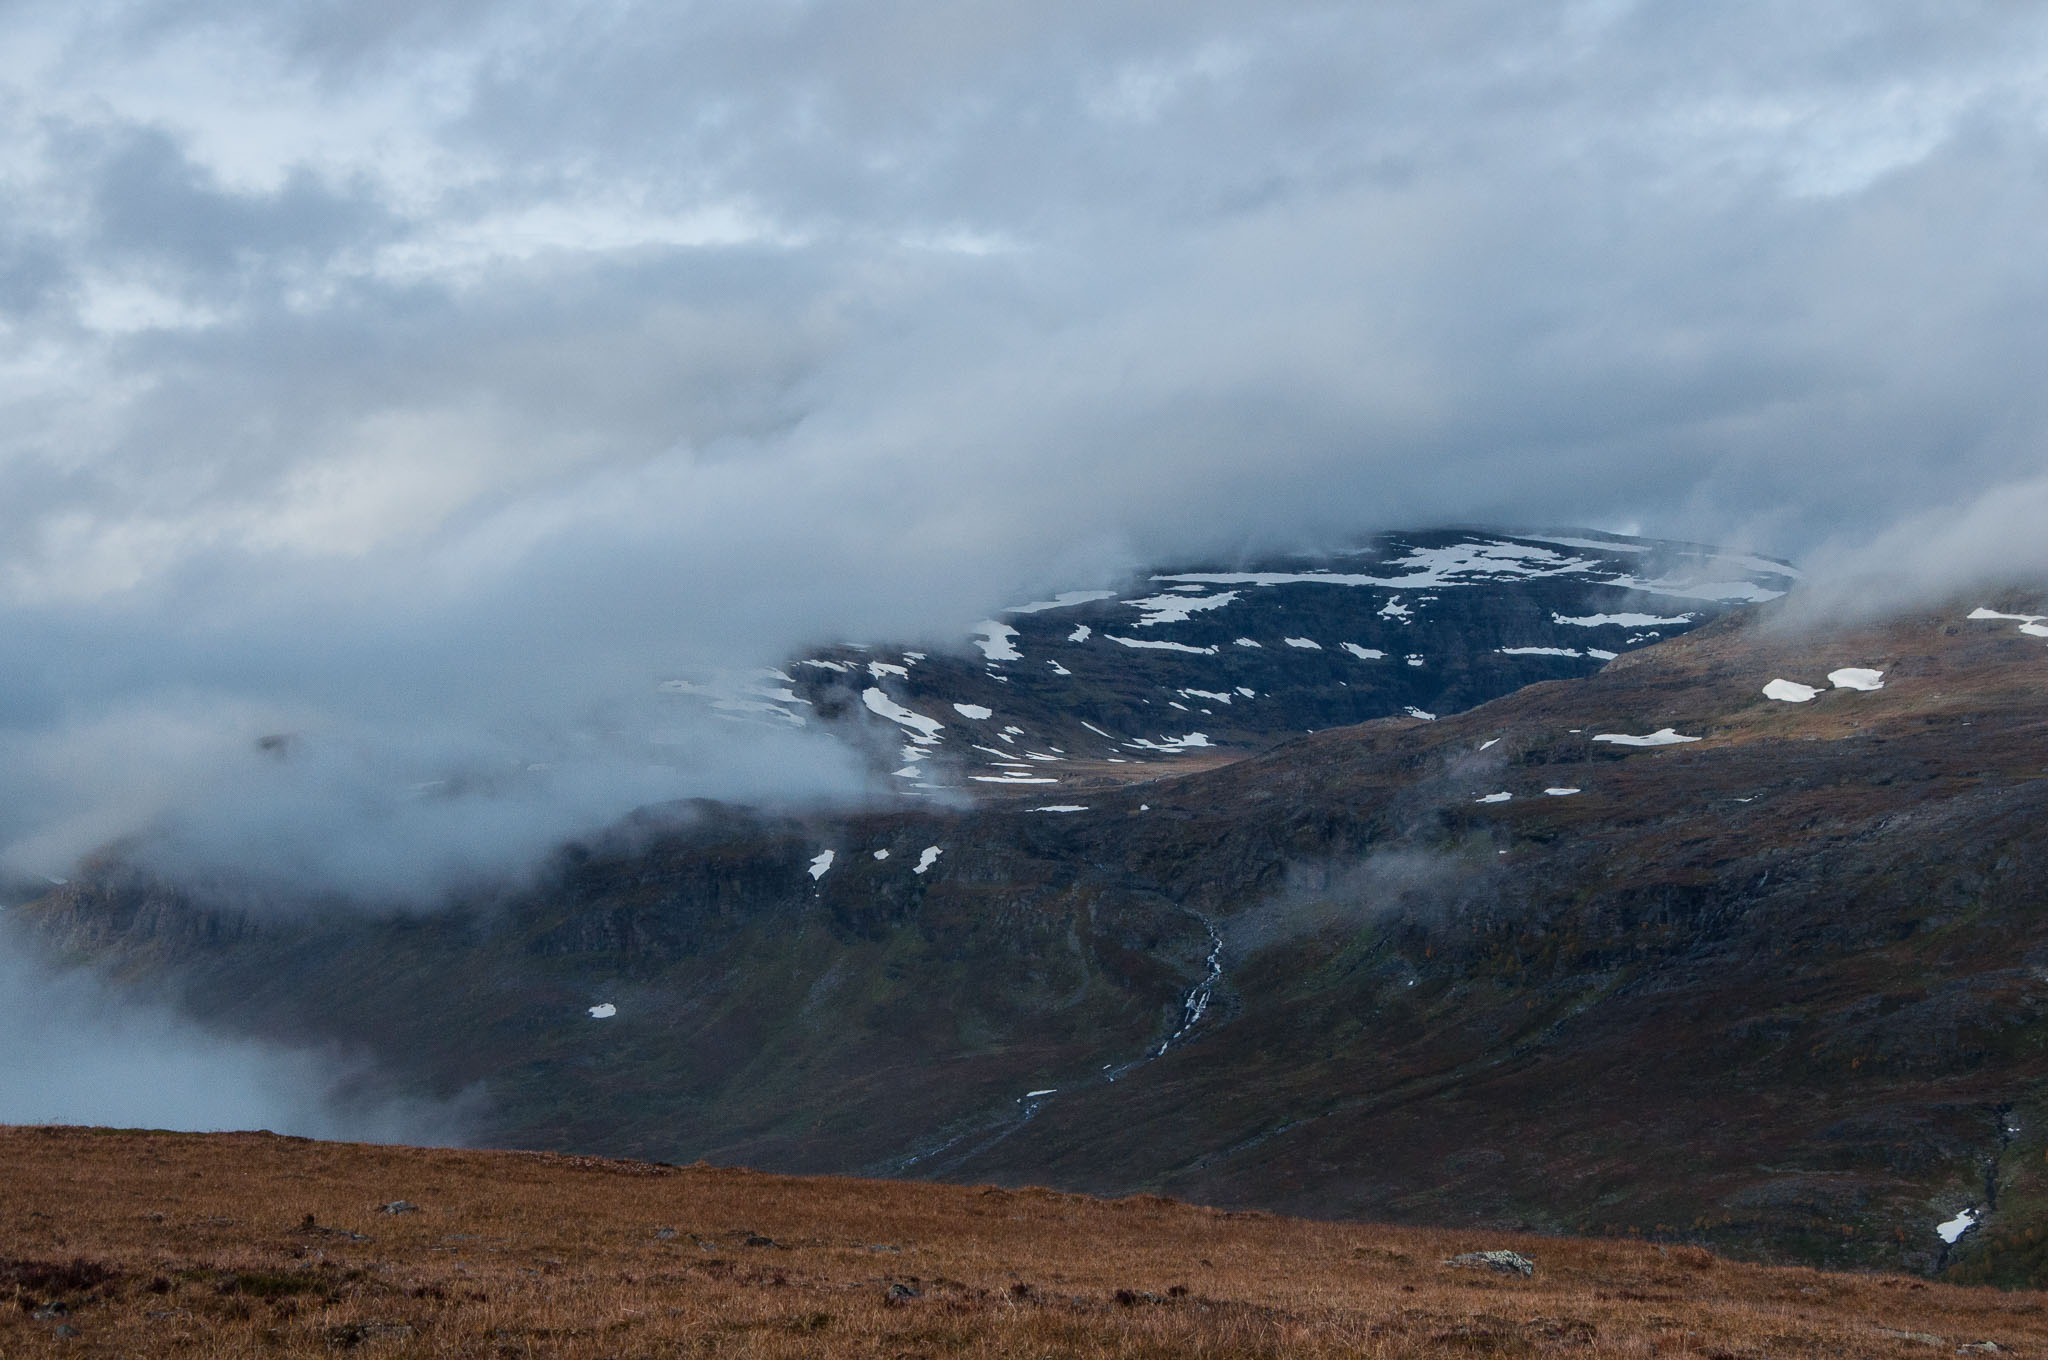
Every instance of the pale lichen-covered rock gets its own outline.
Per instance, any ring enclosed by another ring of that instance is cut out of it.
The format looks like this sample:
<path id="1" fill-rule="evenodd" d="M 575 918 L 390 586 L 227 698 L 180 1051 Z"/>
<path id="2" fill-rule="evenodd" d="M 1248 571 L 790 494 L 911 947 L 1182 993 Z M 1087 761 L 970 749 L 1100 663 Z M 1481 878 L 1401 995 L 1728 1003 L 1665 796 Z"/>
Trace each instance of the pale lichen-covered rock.
<path id="1" fill-rule="evenodd" d="M 1518 1274 L 1525 1277 L 1532 1276 L 1535 1268 L 1534 1261 L 1515 1252 L 1506 1250 L 1491 1250 L 1487 1251 L 1463 1253 L 1443 1261 L 1443 1265 L 1460 1268 L 1489 1269 L 1507 1274 Z"/>

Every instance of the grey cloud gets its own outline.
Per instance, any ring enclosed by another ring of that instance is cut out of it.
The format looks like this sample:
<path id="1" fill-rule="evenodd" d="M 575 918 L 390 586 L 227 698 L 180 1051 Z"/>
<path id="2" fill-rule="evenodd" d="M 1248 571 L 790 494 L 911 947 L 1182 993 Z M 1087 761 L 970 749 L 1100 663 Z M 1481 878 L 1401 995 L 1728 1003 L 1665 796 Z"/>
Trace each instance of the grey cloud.
<path id="1" fill-rule="evenodd" d="M 314 262 L 346 244 L 361 248 L 391 231 L 392 223 L 378 205 L 362 197 L 334 191 L 308 170 L 295 171 L 274 193 L 239 193 L 223 188 L 207 168 L 195 163 L 173 137 L 158 128 L 123 127 L 109 133 L 77 132 L 55 138 L 53 154 L 93 166 L 91 203 L 93 246 L 113 257 L 130 256 L 202 276 L 225 275 L 254 264 L 276 269 Z"/>
<path id="2" fill-rule="evenodd" d="M 455 1144 L 481 1109 L 481 1092 L 447 1101 L 399 1096 L 381 1088 L 374 1069 L 344 1054 L 297 1049 L 211 1034 L 163 1009 L 117 995 L 89 972 L 50 973 L 34 967 L 11 936 L 0 934 L 0 1044 L 10 1056 L 0 1073 L 0 1121 L 12 1124 L 91 1124 L 203 1131 L 264 1128 L 279 1133 L 370 1141 Z"/>
<path id="3" fill-rule="evenodd" d="M 18 755 L 3 840 L 22 862 L 148 826 L 168 864 L 247 860 L 386 893 L 451 882 L 652 798 L 707 792 L 845 798 L 853 772 L 797 735 L 771 752 L 744 729 L 686 724 L 652 696 L 679 669 L 763 666 L 813 639 L 946 638 L 1015 591 L 1070 586 L 1140 558 L 1312 541 L 1420 521 L 1591 522 L 1798 554 L 1897 543 L 1903 516 L 1948 503 L 1972 533 L 2024 537 L 2025 521 L 1968 509 L 2038 475 L 2047 420 L 2032 357 L 2048 349 L 2048 258 L 2032 247 L 2048 209 L 2038 71 L 2048 20 L 2019 6 L 1570 4 L 1085 4 L 249 6 L 16 7 L 1 117 L 16 149 L 0 223 L 0 292 L 17 299 L 0 350 L 0 738 Z M 283 770 L 249 764 L 249 742 L 271 729 L 307 733 L 309 755 Z M 451 777 L 489 796 L 406 804 L 404 790 Z M 332 853 L 301 851 L 302 829 L 353 808 Z M 146 753 L 148 798 L 121 777 L 123 752 Z M 190 73 L 209 60 L 235 77 L 216 91 Z"/>

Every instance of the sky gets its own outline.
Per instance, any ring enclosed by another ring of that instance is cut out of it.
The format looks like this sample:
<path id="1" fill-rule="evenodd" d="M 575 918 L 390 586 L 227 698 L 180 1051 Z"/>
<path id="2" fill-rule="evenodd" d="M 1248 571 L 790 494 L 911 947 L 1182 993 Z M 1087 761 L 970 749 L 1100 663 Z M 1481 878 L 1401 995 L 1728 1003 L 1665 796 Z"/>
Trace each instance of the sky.
<path id="1" fill-rule="evenodd" d="M 1899 594 L 1994 569 L 2047 573 L 2048 8 L 2012 0 L 1663 3 L 1448 0 L 1312 3 L 696 0 L 692 2 L 0 0 L 0 870 L 37 881 L 124 837 L 176 872 L 240 871 L 387 900 L 423 901 L 666 797 L 856 797 L 863 775 L 826 743 L 727 727 L 662 699 L 662 678 L 763 666 L 820 640 L 949 640 L 998 604 L 1108 578 L 1136 563 L 1450 522 L 1587 526 L 1714 541 L 1883 576 Z M 288 761 L 255 744 L 289 734 Z"/>

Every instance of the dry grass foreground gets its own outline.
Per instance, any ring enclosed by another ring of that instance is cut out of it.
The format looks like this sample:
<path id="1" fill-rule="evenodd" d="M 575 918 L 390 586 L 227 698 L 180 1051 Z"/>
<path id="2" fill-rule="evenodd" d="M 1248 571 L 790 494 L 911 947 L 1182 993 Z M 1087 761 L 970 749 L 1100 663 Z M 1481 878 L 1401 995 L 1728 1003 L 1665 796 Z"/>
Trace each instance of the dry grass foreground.
<path id="1" fill-rule="evenodd" d="M 2042 1354 L 2048 1326 L 2041 1296 L 1730 1263 L 1692 1247 L 1314 1222 L 1201 1208 L 1149 1197 L 1107 1201 L 1049 1191 L 792 1177 L 547 1155 L 326 1144 L 265 1134 L 202 1135 L 53 1128 L 0 1128 L 0 1356 L 38 1355 L 847 1356 L 1239 1357 L 1548 1355 L 1713 1356 L 1930 1355 L 1992 1342 L 2001 1353 Z M 1532 1279 L 1442 1265 L 1455 1252 L 1512 1247 L 1538 1262 Z"/>

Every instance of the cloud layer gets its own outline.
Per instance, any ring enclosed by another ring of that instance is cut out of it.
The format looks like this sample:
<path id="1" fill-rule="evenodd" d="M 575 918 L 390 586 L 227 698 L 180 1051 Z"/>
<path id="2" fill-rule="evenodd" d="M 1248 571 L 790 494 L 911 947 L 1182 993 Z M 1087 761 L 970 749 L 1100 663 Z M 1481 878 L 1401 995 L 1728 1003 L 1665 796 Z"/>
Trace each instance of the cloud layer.
<path id="1" fill-rule="evenodd" d="M 758 2 L 377 5 L 87 2 L 0 8 L 0 793 L 0 860 L 57 875 L 77 852 L 148 825 L 190 865 L 252 861 L 381 896 L 431 891 L 662 796 L 850 793 L 855 773 L 800 735 L 766 747 L 661 702 L 654 684 L 685 669 L 758 667 L 814 639 L 945 636 L 1015 591 L 1084 583 L 1131 560 L 1444 521 L 1592 523 L 1841 559 L 1930 506 L 2011 537 L 2034 533 L 2027 517 L 1971 512 L 2042 467 L 2048 211 L 2048 14 L 2016 4 L 1357 4 Z M 252 745 L 276 732 L 301 743 L 282 766 Z"/>

